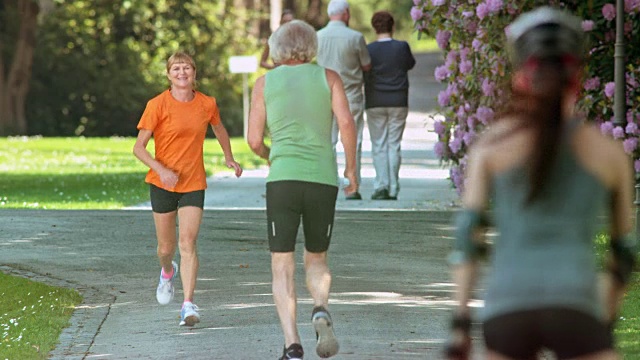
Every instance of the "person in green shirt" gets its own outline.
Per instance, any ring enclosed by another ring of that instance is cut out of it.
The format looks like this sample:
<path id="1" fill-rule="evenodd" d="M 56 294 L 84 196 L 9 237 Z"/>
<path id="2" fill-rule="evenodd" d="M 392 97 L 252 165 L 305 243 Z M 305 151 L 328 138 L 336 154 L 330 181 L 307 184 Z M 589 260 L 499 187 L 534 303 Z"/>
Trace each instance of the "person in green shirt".
<path id="1" fill-rule="evenodd" d="M 344 176 L 350 182 L 343 190 L 348 195 L 358 191 L 356 171 L 356 131 L 340 76 L 335 72 L 311 63 L 317 52 L 317 34 L 311 26 L 301 20 L 294 20 L 278 28 L 268 40 L 272 59 L 280 65 L 257 80 L 253 90 L 248 129 L 248 142 L 253 152 L 271 163 L 266 187 L 266 198 L 269 245 L 272 256 L 273 296 L 284 334 L 285 344 L 282 359 L 302 359 L 304 354 L 296 324 L 295 260 L 294 255 L 298 227 L 302 219 L 305 238 L 304 262 L 307 287 L 313 299 L 312 323 L 317 334 L 316 352 L 322 359 L 338 354 L 339 346 L 333 330 L 333 322 L 328 311 L 328 299 L 331 282 L 331 276 L 327 263 L 327 252 L 332 235 L 336 200 L 339 187 L 337 165 L 332 143 L 332 114 L 335 114 L 345 152 L 346 165 Z M 271 137 L 271 148 L 265 145 L 264 139 L 267 128 Z"/>

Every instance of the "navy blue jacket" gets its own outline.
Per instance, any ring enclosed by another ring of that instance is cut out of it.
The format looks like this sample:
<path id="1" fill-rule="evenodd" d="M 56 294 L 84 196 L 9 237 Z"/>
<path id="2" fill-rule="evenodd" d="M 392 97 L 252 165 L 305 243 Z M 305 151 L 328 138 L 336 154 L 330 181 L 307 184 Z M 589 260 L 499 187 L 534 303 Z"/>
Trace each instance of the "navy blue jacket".
<path id="1" fill-rule="evenodd" d="M 408 92 L 409 84 L 407 72 L 414 67 L 416 62 L 414 57 L 411 52 L 409 45 L 405 41 L 391 40 L 376 41 L 367 45 L 371 59 L 372 69 L 365 74 L 365 108 L 384 107 L 408 107 Z"/>

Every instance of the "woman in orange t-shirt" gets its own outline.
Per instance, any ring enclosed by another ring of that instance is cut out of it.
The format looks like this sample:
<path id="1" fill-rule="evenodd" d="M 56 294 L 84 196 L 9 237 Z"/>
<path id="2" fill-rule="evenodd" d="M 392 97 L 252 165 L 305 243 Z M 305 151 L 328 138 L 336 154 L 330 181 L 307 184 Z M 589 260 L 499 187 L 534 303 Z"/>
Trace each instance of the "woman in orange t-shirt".
<path id="1" fill-rule="evenodd" d="M 171 87 L 149 101 L 137 127 L 139 132 L 133 151 L 135 156 L 150 168 L 145 180 L 150 186 L 150 196 L 158 243 L 157 253 L 162 268 L 156 294 L 159 304 L 168 304 L 173 298 L 174 292 L 173 281 L 179 269 L 173 259 L 178 241 L 175 230 L 177 217 L 179 217 L 179 241 L 181 261 L 180 270 L 184 294 L 180 325 L 192 326 L 199 321 L 198 307 L 193 304 L 193 300 L 199 263 L 197 255 L 196 242 L 204 208 L 204 191 L 207 187 L 203 156 L 203 146 L 208 126 L 211 126 L 224 153 L 227 167 L 234 169 L 238 178 L 243 171 L 233 156 L 228 133 L 221 121 L 215 99 L 195 90 L 196 68 L 193 58 L 182 52 L 177 52 L 168 59 L 166 68 Z M 145 148 L 153 135 L 155 146 L 155 157 Z"/>

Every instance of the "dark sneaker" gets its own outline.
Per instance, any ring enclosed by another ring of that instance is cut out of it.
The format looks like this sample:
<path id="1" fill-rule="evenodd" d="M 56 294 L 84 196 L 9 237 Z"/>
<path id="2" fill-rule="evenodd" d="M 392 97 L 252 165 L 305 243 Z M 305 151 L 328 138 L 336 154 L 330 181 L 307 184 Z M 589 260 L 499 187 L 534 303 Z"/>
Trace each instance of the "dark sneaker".
<path id="1" fill-rule="evenodd" d="M 302 360 L 304 355 L 303 347 L 299 344 L 295 343 L 291 344 L 288 348 L 284 347 L 283 354 L 280 360 Z"/>
<path id="2" fill-rule="evenodd" d="M 361 200 L 362 198 L 361 194 L 358 192 L 353 192 L 353 193 L 346 195 L 346 200 Z"/>
<path id="3" fill-rule="evenodd" d="M 386 200 L 390 199 L 389 193 L 388 190 L 383 188 L 383 189 L 376 190 L 372 195 L 371 198 L 373 200 Z"/>
<path id="4" fill-rule="evenodd" d="M 323 307 L 314 307 L 312 314 L 312 323 L 316 332 L 317 340 L 316 351 L 318 356 L 322 358 L 328 358 L 337 354 L 339 350 L 339 345 L 333 330 L 333 324 L 329 312 Z"/>

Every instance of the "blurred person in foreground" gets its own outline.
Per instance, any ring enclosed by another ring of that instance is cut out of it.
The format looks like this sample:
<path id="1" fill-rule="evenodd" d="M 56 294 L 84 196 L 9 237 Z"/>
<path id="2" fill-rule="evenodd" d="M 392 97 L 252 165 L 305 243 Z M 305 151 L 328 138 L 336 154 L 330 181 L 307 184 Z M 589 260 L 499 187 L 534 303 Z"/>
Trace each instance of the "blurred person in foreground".
<path id="1" fill-rule="evenodd" d="M 296 240 L 299 224 L 302 219 L 305 240 L 304 263 L 307 287 L 315 304 L 310 317 L 317 336 L 316 352 L 322 359 L 338 354 L 339 346 L 333 330 L 333 322 L 328 310 L 328 299 L 332 278 L 327 263 L 327 253 L 333 230 L 338 184 L 337 163 L 331 140 L 332 114 L 335 114 L 345 152 L 346 168 L 343 174 L 350 182 L 344 190 L 347 195 L 359 190 L 356 175 L 356 139 L 355 128 L 341 79 L 337 73 L 311 63 L 317 52 L 317 38 L 315 30 L 304 21 L 294 20 L 278 28 L 269 39 L 272 59 L 280 65 L 257 80 L 253 90 L 249 119 L 248 140 L 251 149 L 260 157 L 269 160 L 270 166 L 266 188 L 266 203 L 269 246 L 272 258 L 272 287 L 274 300 L 284 334 L 285 341 L 282 359 L 302 359 L 304 354 L 296 324 L 295 253 Z M 264 140 L 266 128 L 270 133 L 272 148 L 266 146 Z"/>
<path id="2" fill-rule="evenodd" d="M 498 234 L 493 247 L 494 251 L 481 318 L 488 359 L 534 359 L 542 349 L 552 352 L 559 359 L 617 359 L 612 337 L 613 322 L 635 261 L 635 243 L 627 236 L 631 229 L 633 176 L 629 157 L 623 151 L 622 144 L 603 135 L 594 124 L 585 123 L 574 110 L 581 83 L 585 52 L 584 37 L 580 19 L 557 9 L 543 7 L 522 15 L 507 29 L 507 44 L 513 66 L 511 108 L 493 124 L 471 149 L 463 200 L 463 208 L 457 217 L 456 244 L 450 259 L 457 288 L 457 302 L 452 325 L 452 337 L 447 349 L 448 359 L 469 359 L 471 318 L 469 303 L 480 257 L 485 250 L 481 232 L 487 223 L 486 208 L 491 200 L 494 223 Z M 609 216 L 607 224 L 611 240 L 606 273 L 598 275 L 593 243 L 600 223 L 598 218 L 604 208 Z"/>
<path id="3" fill-rule="evenodd" d="M 203 146 L 208 127 L 211 126 L 224 153 L 226 166 L 233 169 L 238 178 L 242 173 L 242 169 L 234 159 L 228 134 L 221 120 L 215 99 L 195 90 L 196 76 L 196 66 L 191 56 L 183 52 L 177 52 L 168 59 L 166 66 L 167 75 L 171 87 L 149 101 L 137 127 L 139 132 L 133 151 L 134 155 L 149 168 L 145 180 L 150 186 L 150 197 L 158 244 L 157 253 L 161 267 L 160 279 L 156 292 L 157 301 L 161 304 L 169 304 L 174 296 L 174 280 L 178 272 L 178 264 L 173 260 L 177 246 L 180 251 L 180 272 L 184 296 L 184 300 L 181 310 L 180 325 L 192 326 L 200 321 L 199 309 L 193 302 L 199 263 L 196 244 L 203 213 L 205 190 L 207 186 L 203 157 Z M 155 155 L 148 152 L 147 147 L 152 135 L 154 139 Z M 176 238 L 176 222 L 177 218 L 179 238 Z"/>
<path id="4" fill-rule="evenodd" d="M 394 19 L 390 12 L 384 11 L 378 11 L 372 16 L 371 23 L 376 33 L 377 40 L 367 45 L 371 60 L 371 70 L 365 73 L 365 106 L 367 117 L 367 122 L 371 140 L 373 164 L 376 172 L 374 183 L 374 192 L 370 198 L 374 200 L 396 200 L 400 189 L 399 180 L 399 171 L 401 163 L 401 143 L 408 113 L 408 92 L 409 86 L 408 71 L 414 67 L 416 62 L 408 43 L 393 39 Z"/>

